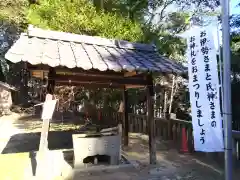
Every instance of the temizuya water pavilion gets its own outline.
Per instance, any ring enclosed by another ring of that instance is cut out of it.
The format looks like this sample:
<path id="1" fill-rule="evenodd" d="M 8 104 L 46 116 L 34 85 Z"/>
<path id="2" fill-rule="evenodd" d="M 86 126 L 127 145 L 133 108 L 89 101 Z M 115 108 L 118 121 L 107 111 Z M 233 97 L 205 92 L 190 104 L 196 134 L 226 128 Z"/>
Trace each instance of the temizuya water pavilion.
<path id="1" fill-rule="evenodd" d="M 173 73 L 180 74 L 185 73 L 186 68 L 158 54 L 153 45 L 132 43 L 125 41 L 108 39 L 97 37 L 45 30 L 29 26 L 27 33 L 22 33 L 20 37 L 5 55 L 6 59 L 14 63 L 25 62 L 25 68 L 33 72 L 39 70 L 48 71 L 48 86 L 47 90 L 49 94 L 53 94 L 55 84 L 79 86 L 92 87 L 105 87 L 120 88 L 124 90 L 123 97 L 125 107 L 127 104 L 127 89 L 145 86 L 147 95 L 147 112 L 149 143 L 150 163 L 155 165 L 156 161 L 155 128 L 153 102 L 153 82 L 152 73 Z M 128 146 L 128 134 L 129 130 L 128 123 L 128 115 L 127 108 L 122 108 L 124 109 L 123 118 L 123 129 L 124 145 Z"/>

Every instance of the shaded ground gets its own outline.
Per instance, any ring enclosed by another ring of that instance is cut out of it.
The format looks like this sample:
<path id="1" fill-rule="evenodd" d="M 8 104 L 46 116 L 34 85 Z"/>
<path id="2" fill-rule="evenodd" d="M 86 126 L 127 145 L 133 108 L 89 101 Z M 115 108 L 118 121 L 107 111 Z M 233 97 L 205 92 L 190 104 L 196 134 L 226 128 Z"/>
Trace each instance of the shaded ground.
<path id="1" fill-rule="evenodd" d="M 0 139 L 6 143 L 2 145 L 2 154 L 11 153 L 28 152 L 33 151 L 37 151 L 39 147 L 40 137 L 42 122 L 39 118 L 25 115 L 13 114 L 14 115 L 3 117 L 1 118 L 2 126 L 0 123 L 0 129 L 2 129 Z M 83 122 L 76 124 L 72 122 L 64 123 L 60 121 L 51 122 L 49 136 L 48 140 L 49 142 L 49 146 L 50 150 L 61 149 L 68 149 L 72 148 L 72 134 L 77 132 L 80 128 L 82 126 Z"/>
<path id="2" fill-rule="evenodd" d="M 157 156 L 158 164 L 152 167 L 148 165 L 149 161 L 149 156 L 148 149 L 147 145 L 146 136 L 140 136 L 136 134 L 132 134 L 129 148 L 125 151 L 129 158 L 136 159 L 139 164 L 139 174 L 142 180 L 146 177 L 153 180 L 168 180 L 166 179 L 175 180 L 179 179 L 184 180 L 219 180 L 224 179 L 223 172 L 220 167 L 217 167 L 213 165 L 215 163 L 207 164 L 201 161 L 201 158 L 197 158 L 190 155 L 186 155 L 180 154 L 175 150 L 168 147 L 168 143 L 164 143 L 159 141 L 157 145 Z"/>
<path id="3" fill-rule="evenodd" d="M 138 180 L 224 180 L 222 168 L 212 161 L 207 161 L 204 157 L 179 154 L 176 150 L 172 149 L 168 142 L 165 142 L 158 140 L 157 147 L 157 154 L 158 164 L 155 166 L 149 166 L 148 141 L 147 142 L 148 137 L 145 135 L 130 133 L 129 147 L 124 149 L 123 154 L 134 163 L 137 169 L 119 170 L 113 172 L 101 171 L 103 172 L 92 173 L 85 175 L 83 173 L 76 179 L 93 180 L 98 180 L 100 175 L 102 179 L 128 180 L 126 179 Z M 1 157 L 1 164 L 10 163 L 11 168 L 13 165 L 16 172 L 23 160 L 19 164 L 13 159 L 20 154 L 10 154 L 13 153 L 37 151 L 40 139 L 41 123 L 36 117 L 31 119 L 24 117 L 20 117 L 16 114 L 13 116 L 0 118 L 0 146 L 4 146 L 2 153 L 9 154 L 12 158 Z M 80 128 L 80 124 L 53 122 L 51 125 L 49 136 L 49 149 L 53 150 L 56 149 L 72 149 L 72 134 L 76 132 Z M 238 177 L 235 173 L 234 177 L 236 180 L 240 177 L 239 169 L 235 171 L 238 173 Z M 24 156 L 17 159 L 24 159 L 28 158 L 26 152 Z M 1 172 L 7 172 L 8 170 L 1 167 Z M 19 170 L 19 172 L 23 172 L 23 170 Z M 11 162 L 15 162 L 12 165 Z"/>

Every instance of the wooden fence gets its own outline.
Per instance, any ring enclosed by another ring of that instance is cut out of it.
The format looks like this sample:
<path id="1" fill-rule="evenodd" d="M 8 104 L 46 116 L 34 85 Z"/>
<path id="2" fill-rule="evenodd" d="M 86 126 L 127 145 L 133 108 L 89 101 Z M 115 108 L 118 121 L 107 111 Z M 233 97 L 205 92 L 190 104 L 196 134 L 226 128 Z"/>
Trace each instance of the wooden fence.
<path id="1" fill-rule="evenodd" d="M 186 121 L 178 119 L 173 119 L 155 118 L 156 127 L 155 132 L 156 132 L 156 136 L 165 141 L 171 141 L 174 146 L 179 149 L 181 148 L 182 135 L 182 131 L 185 130 L 187 135 L 188 147 L 188 148 L 190 152 L 194 153 L 192 128 L 192 124 L 190 121 Z M 141 133 L 146 134 L 148 133 L 148 129 L 147 116 L 143 115 L 129 114 L 129 132 Z M 235 160 L 239 161 L 240 159 L 240 132 L 236 130 L 233 130 L 233 153 Z M 102 113 L 101 119 L 110 119 L 114 121 L 114 125 L 115 123 L 122 122 L 123 117 L 121 113 Z M 222 158 L 224 157 L 221 153 Z"/>

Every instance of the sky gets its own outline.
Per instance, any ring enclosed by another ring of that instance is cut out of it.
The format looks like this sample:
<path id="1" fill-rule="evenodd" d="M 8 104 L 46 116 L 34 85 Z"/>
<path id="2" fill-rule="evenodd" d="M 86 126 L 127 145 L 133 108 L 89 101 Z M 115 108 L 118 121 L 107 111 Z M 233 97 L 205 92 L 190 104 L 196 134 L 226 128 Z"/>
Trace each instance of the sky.
<path id="1" fill-rule="evenodd" d="M 235 14 L 240 14 L 240 6 L 238 7 L 237 8 L 237 4 L 240 3 L 240 0 L 229 0 L 230 2 L 230 15 Z M 175 4 L 173 4 L 169 6 L 166 10 L 166 12 L 171 12 L 176 11 L 177 7 Z M 159 19 L 158 16 L 156 16 L 153 21 L 153 22 L 158 23 Z M 161 11 L 161 8 L 159 8 L 159 11 Z M 219 7 L 220 9 L 222 8 L 220 7 Z"/>
<path id="2" fill-rule="evenodd" d="M 219 44 L 217 43 L 220 43 L 221 45 L 222 39 L 221 41 L 222 34 L 220 30 L 218 29 L 221 28 L 217 25 L 217 21 L 215 22 L 213 21 L 208 27 L 209 29 L 210 27 L 213 32 L 217 32 L 215 33 L 213 33 L 214 38 L 215 46 L 218 51 L 219 48 Z M 235 14 L 240 14 L 240 7 L 236 7 L 237 5 L 240 1 L 240 0 L 231 0 L 230 3 L 230 15 Z M 191 26 L 193 27 L 191 28 L 185 32 L 179 35 L 182 36 L 180 37 L 186 38 L 191 34 L 196 32 L 196 30 L 200 27 L 195 26 Z"/>
<path id="3" fill-rule="evenodd" d="M 236 0 L 231 0 L 230 5 L 230 14 L 240 14 L 240 7 L 236 7 L 237 5 L 240 1 Z"/>
<path id="4" fill-rule="evenodd" d="M 222 34 L 218 27 L 220 25 L 217 25 L 217 19 L 215 23 L 214 21 L 207 27 L 210 28 L 213 33 L 214 42 L 217 52 L 219 52 L 219 45 L 223 44 L 222 43 Z M 240 14 L 240 7 L 236 7 L 240 0 L 231 0 L 230 3 L 230 15 L 235 14 Z M 180 37 L 185 38 L 189 37 L 189 35 L 194 34 L 195 34 L 197 30 L 199 30 L 200 27 L 194 26 L 193 27 L 181 34 L 179 34 Z M 185 65 L 187 66 L 187 62 Z"/>
<path id="5" fill-rule="evenodd" d="M 214 21 L 214 18 L 209 27 L 210 28 L 211 28 L 214 33 L 213 34 L 216 48 L 218 49 L 219 45 L 218 43 L 222 44 L 221 43 L 221 39 L 222 33 L 221 35 L 220 26 L 219 28 L 217 17 Z M 229 0 L 230 2 L 230 15 L 236 14 L 240 14 L 240 6 L 238 7 L 237 8 L 237 4 L 240 3 L 240 0 Z M 195 32 L 195 28 L 199 28 L 195 26 L 191 26 L 193 27 L 191 28 L 185 32 L 178 35 L 184 38 L 188 38 L 186 37 L 190 35 L 188 34 L 191 34 Z M 175 5 L 171 5 L 166 11 L 169 12 L 176 11 L 176 7 Z M 158 23 L 158 18 L 156 15 L 156 18 L 152 21 L 155 21 L 155 23 Z M 221 7 L 220 8 L 221 10 Z"/>

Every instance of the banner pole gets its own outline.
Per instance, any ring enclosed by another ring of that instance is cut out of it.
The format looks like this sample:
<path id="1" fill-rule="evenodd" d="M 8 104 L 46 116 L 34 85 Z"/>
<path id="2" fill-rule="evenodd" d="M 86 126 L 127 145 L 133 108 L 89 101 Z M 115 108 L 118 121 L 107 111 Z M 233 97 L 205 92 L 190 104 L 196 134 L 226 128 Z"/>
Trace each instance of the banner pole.
<path id="1" fill-rule="evenodd" d="M 223 112 L 224 128 L 224 132 L 225 152 L 225 180 L 232 180 L 232 128 L 232 121 L 231 100 L 231 69 L 230 48 L 230 36 L 229 15 L 229 0 L 223 0 L 221 1 L 222 11 L 222 25 L 223 53 L 223 77 L 224 97 Z"/>
<path id="2" fill-rule="evenodd" d="M 220 77 L 219 75 L 220 79 L 220 88 L 221 92 L 220 90 L 221 94 L 221 116 L 223 116 L 222 111 L 223 113 L 223 96 L 224 98 L 223 94 L 223 90 L 224 92 L 223 87 L 223 68 L 222 55 L 221 50 L 220 39 L 219 30 L 220 32 L 219 25 L 218 23 L 217 25 L 217 30 L 218 46 L 219 60 L 218 64 L 219 62 L 219 71 Z"/>

